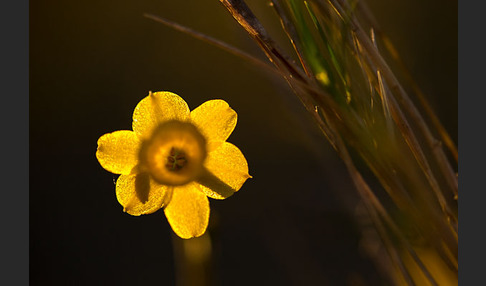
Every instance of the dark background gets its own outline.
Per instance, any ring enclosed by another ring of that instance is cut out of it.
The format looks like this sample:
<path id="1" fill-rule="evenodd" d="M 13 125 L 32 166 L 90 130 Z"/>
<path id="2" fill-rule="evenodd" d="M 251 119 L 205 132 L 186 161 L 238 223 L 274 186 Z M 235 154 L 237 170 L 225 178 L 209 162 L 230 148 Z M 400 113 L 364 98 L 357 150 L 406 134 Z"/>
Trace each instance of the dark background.
<path id="1" fill-rule="evenodd" d="M 239 147 L 247 158 L 252 176 L 238 193 L 224 201 L 211 200 L 210 233 L 213 245 L 213 283 L 219 285 L 359 285 L 357 280 L 369 285 L 378 285 L 382 279 L 360 245 L 361 234 L 353 211 L 357 204 L 355 191 L 341 162 L 314 126 L 283 81 L 234 56 L 143 17 L 144 12 L 162 16 L 228 42 L 262 58 L 261 52 L 217 1 L 76 1 L 44 0 L 30 2 L 30 277 L 31 285 L 135 285 L 150 284 L 174 285 L 176 280 L 171 230 L 162 211 L 147 216 L 133 217 L 123 212 L 115 197 L 114 186 L 115 176 L 101 168 L 95 157 L 97 139 L 105 133 L 130 128 L 134 106 L 150 91 L 168 90 L 181 95 L 193 109 L 208 99 L 223 98 L 238 112 L 238 125 L 228 141 Z M 457 3 L 453 1 L 374 1 L 370 4 L 381 26 L 394 42 L 448 130 L 457 139 Z M 271 7 L 259 1 L 247 1 L 265 24 L 275 23 L 270 32 L 286 45 Z"/>

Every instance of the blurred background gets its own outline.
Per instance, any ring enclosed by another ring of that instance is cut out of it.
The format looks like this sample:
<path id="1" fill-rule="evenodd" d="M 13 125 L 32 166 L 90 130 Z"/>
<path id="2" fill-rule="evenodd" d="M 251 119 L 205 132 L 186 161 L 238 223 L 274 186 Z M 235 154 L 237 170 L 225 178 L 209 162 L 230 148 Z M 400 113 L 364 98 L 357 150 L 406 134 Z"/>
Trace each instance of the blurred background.
<path id="1" fill-rule="evenodd" d="M 363 218 L 355 189 L 342 163 L 283 80 L 235 56 L 143 17 L 144 12 L 159 15 L 229 43 L 265 60 L 260 50 L 217 1 L 77 1 L 41 0 L 30 3 L 30 285 L 195 285 L 196 281 L 214 285 L 386 285 L 386 280 L 370 255 L 377 251 L 370 223 Z M 98 138 L 105 133 L 131 128 L 133 109 L 148 91 L 173 91 L 185 99 L 191 109 L 210 99 L 223 98 L 238 114 L 238 125 L 228 141 L 239 147 L 247 158 L 252 177 L 238 193 L 223 201 L 210 200 L 211 210 L 210 224 L 206 237 L 187 243 L 174 236 L 162 210 L 148 216 L 134 217 L 123 212 L 115 197 L 115 175 L 104 170 L 95 158 Z M 445 126 L 457 143 L 457 0 L 403 1 L 372 0 L 367 2 L 383 30 L 391 39 Z M 274 11 L 267 1 L 246 1 L 283 47 L 289 47 Z M 191 249 L 205 249 L 201 270 L 184 259 Z M 192 281 L 188 277 L 202 277 Z"/>

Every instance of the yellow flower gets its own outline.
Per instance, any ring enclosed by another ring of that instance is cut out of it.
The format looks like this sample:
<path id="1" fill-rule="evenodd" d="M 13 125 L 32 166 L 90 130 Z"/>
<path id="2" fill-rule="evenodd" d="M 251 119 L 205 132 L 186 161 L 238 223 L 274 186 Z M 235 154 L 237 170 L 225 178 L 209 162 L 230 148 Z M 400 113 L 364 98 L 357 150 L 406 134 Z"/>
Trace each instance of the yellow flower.
<path id="1" fill-rule="evenodd" d="M 215 199 L 225 199 L 240 189 L 246 180 L 251 177 L 248 173 L 248 165 L 244 156 L 238 148 L 226 140 L 236 126 L 237 114 L 224 100 L 209 100 L 190 112 L 185 101 L 176 94 L 169 92 L 150 92 L 148 96 L 141 100 L 134 110 L 132 127 L 133 131 L 123 130 L 103 135 L 99 138 L 96 156 L 102 167 L 108 171 L 120 175 L 116 183 L 116 195 L 125 212 L 135 216 L 152 213 L 162 208 L 174 232 L 182 238 L 200 237 L 207 228 L 210 213 L 208 197 Z"/>

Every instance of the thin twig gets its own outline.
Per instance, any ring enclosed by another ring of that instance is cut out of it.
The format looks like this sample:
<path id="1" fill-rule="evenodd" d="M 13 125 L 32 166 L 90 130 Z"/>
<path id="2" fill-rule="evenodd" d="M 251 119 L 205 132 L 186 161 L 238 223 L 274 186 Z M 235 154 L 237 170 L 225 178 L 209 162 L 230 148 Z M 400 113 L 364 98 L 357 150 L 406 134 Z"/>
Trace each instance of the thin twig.
<path id="1" fill-rule="evenodd" d="M 161 17 L 146 13 L 143 16 L 155 21 L 163 24 L 178 31 L 185 33 L 197 39 L 201 40 L 224 50 L 232 54 L 242 58 L 249 61 L 257 66 L 261 67 L 273 73 L 281 74 L 278 70 L 273 67 L 265 62 L 235 47 L 224 42 L 219 40 L 177 23 Z"/>

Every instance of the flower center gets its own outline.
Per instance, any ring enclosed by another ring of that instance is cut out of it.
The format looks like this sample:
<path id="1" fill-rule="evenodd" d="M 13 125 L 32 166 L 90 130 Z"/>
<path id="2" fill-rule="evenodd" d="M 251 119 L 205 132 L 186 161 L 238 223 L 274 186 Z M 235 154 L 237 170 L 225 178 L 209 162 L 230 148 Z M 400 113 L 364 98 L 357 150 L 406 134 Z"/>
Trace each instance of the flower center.
<path id="1" fill-rule="evenodd" d="M 174 186 L 186 184 L 200 176 L 203 169 L 203 164 L 207 154 L 206 145 L 206 140 L 196 127 L 192 123 L 173 120 L 161 123 L 158 127 L 155 128 L 150 138 L 142 143 L 139 155 L 141 166 L 148 171 L 153 179 L 161 184 Z"/>
<path id="2" fill-rule="evenodd" d="M 179 170 L 185 166 L 187 162 L 186 156 L 184 152 L 181 150 L 177 149 L 173 147 L 170 152 L 170 154 L 167 158 L 167 161 L 166 166 L 169 171 L 175 172 Z"/>

